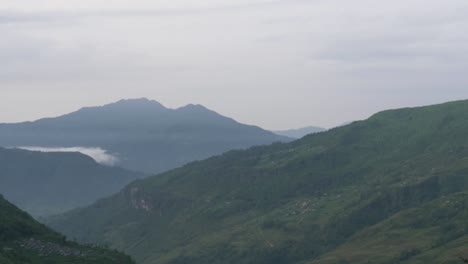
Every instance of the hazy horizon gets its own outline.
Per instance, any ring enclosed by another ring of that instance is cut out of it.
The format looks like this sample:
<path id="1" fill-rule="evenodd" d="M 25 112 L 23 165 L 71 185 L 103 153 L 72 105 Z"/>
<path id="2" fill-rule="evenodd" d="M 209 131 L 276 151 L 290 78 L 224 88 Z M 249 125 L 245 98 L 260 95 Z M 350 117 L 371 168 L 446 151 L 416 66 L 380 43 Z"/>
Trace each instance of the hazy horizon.
<path id="1" fill-rule="evenodd" d="M 145 0 L 91 1 L 26 0 L 0 1 L 0 33 L 2 37 L 0 44 L 0 86 L 0 122 L 20 122 L 69 113 L 82 107 L 107 104 L 121 99 L 146 97 L 159 101 L 168 107 L 175 108 L 191 103 L 199 104 L 243 123 L 257 125 L 265 129 L 278 130 L 314 126 L 331 127 L 354 120 L 364 119 L 381 110 L 426 105 L 468 98 L 468 32 L 467 1 L 458 0 L 438 1 L 416 0 L 384 2 L 365 0 L 346 2 L 335 0 L 327 1 L 281 0 L 219 1 L 209 0 L 197 1 L 179 0 L 154 2 Z"/>
<path id="2" fill-rule="evenodd" d="M 345 121 L 327 126 L 319 124 L 305 124 L 301 126 L 293 127 L 270 128 L 261 126 L 261 125 L 254 123 L 246 123 L 239 120 L 232 116 L 225 115 L 215 110 L 217 109 L 207 108 L 229 118 L 232 118 L 237 121 L 244 124 L 258 126 L 262 128 L 273 132 L 277 131 L 298 130 L 306 128 L 314 127 L 328 129 L 348 124 L 355 121 L 364 120 L 377 113 L 381 111 L 390 110 L 401 108 L 409 108 L 425 106 L 444 103 L 451 102 L 451 101 L 468 100 L 468 99 L 456 99 L 447 101 L 443 101 L 425 104 L 415 105 L 402 105 L 397 107 L 391 108 L 384 108 L 363 117 Z M 37 118 L 23 120 L 19 120 L 5 121 L 0 120 L 0 124 L 18 123 L 27 122 L 34 122 L 44 118 L 55 118 L 71 113 L 78 111 L 83 108 L 92 107 L 99 107 L 118 102 L 118 101 L 123 100 L 131 100 L 146 99 L 157 102 L 161 104 L 165 107 L 169 109 L 177 109 L 192 104 L 198 104 L 195 102 L 184 104 L 177 106 L 171 107 L 158 100 L 146 97 L 141 97 L 137 98 L 125 98 L 115 101 L 94 105 L 85 105 L 75 109 L 68 112 L 58 113 L 48 116 L 41 116 Z M 24 147 L 25 150 L 30 147 Z M 64 150 L 60 152 L 69 152 Z"/>

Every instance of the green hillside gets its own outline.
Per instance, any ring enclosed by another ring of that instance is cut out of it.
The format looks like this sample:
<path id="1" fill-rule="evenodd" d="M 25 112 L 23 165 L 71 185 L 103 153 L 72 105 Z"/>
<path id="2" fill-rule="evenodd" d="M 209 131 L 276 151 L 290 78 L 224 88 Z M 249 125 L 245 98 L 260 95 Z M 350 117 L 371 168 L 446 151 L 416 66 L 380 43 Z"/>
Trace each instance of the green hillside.
<path id="1" fill-rule="evenodd" d="M 115 196 L 99 201 L 90 207 L 74 211 L 50 220 L 51 226 L 80 241 L 105 243 L 131 254 L 141 264 L 283 264 L 287 263 L 308 264 L 323 264 L 368 263 L 379 264 L 460 263 L 459 256 L 468 255 L 468 124 L 468 100 L 440 105 L 380 112 L 367 120 L 306 137 L 291 143 L 252 148 L 245 151 L 234 151 L 131 184 Z"/>
<path id="2" fill-rule="evenodd" d="M 14 149 L 6 149 L 0 148 L 0 193 L 20 208 L 35 216 L 45 216 L 64 212 L 82 206 L 90 205 L 98 199 L 114 194 L 129 183 L 143 176 L 143 174 L 129 171 L 120 168 L 104 166 L 97 163 L 91 158 L 79 153 L 45 153 Z"/>
<path id="3" fill-rule="evenodd" d="M 82 246 L 75 243 L 65 241 L 64 237 L 52 231 L 43 225 L 37 222 L 26 213 L 21 211 L 0 196 L 0 263 L 5 264 L 132 264 L 133 262 L 129 257 L 117 252 L 96 247 Z"/>

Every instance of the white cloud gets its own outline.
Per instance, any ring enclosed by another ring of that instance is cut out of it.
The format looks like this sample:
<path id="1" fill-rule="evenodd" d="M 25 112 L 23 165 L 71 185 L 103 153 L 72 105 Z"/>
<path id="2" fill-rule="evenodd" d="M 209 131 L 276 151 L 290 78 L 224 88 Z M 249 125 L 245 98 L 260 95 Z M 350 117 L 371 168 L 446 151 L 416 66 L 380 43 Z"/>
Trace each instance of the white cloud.
<path id="1" fill-rule="evenodd" d="M 117 157 L 109 153 L 105 150 L 101 148 L 96 147 L 92 148 L 86 147 L 67 147 L 69 148 L 62 147 L 58 147 L 54 148 L 50 147 L 40 147 L 29 146 L 17 147 L 17 148 L 31 151 L 50 152 L 78 152 L 91 157 L 97 162 L 101 164 L 112 166 L 117 164 L 119 160 Z"/>

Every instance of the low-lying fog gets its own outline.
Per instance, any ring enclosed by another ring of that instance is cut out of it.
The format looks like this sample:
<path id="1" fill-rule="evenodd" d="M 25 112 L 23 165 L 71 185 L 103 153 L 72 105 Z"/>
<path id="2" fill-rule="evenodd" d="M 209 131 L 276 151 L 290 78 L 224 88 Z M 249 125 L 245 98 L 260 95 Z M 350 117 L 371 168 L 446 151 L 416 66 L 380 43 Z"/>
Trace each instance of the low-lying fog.
<path id="1" fill-rule="evenodd" d="M 116 165 L 119 160 L 115 155 L 110 154 L 107 150 L 97 147 L 48 147 L 26 146 L 20 146 L 15 148 L 32 151 L 51 152 L 79 152 L 92 158 L 97 162 L 101 164 L 112 166 Z"/>

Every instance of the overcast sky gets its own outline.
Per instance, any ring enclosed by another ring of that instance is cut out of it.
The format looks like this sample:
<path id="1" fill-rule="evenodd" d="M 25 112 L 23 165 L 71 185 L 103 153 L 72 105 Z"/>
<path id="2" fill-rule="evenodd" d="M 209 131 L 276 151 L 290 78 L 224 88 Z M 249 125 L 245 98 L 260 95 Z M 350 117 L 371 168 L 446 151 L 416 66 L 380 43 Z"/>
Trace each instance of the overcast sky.
<path id="1" fill-rule="evenodd" d="M 280 129 L 314 125 L 329 127 L 348 121 L 366 118 L 373 113 L 385 109 L 429 104 L 468 98 L 468 0 L 395 0 L 391 1 L 357 0 L 110 0 L 0 0 L 0 122 L 22 121 L 63 114 L 85 106 L 99 105 L 125 98 L 146 97 L 157 100 L 169 107 L 177 107 L 190 103 L 198 103 L 241 122 L 259 125 L 268 129 Z"/>

